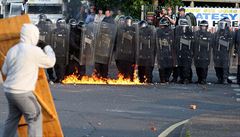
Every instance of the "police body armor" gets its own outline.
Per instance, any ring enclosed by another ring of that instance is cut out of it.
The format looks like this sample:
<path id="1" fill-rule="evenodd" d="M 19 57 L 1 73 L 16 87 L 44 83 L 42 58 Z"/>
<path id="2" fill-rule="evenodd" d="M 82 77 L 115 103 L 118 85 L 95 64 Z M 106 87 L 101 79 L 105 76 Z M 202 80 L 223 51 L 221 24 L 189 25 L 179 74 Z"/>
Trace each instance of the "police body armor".
<path id="1" fill-rule="evenodd" d="M 173 30 L 169 27 L 165 27 L 167 28 L 159 28 L 156 33 L 156 37 L 157 53 L 157 59 L 159 68 L 162 69 L 166 68 L 173 67 L 174 61 L 173 48 L 174 34 Z"/>
<path id="2" fill-rule="evenodd" d="M 213 52 L 214 66 L 217 67 L 224 68 L 228 68 L 230 64 L 231 53 L 233 46 L 233 37 L 232 33 L 228 30 L 220 30 L 215 33 L 215 43 L 213 47 Z"/>
<path id="3" fill-rule="evenodd" d="M 82 29 L 83 29 L 82 41 L 81 45 L 82 44 L 80 51 L 81 49 L 80 64 L 82 65 L 86 65 L 90 66 L 94 64 L 94 52 L 96 40 L 96 35 L 97 35 L 95 30 L 96 26 L 96 24 L 94 23 L 88 23 L 90 24 L 86 24 Z"/>
<path id="4" fill-rule="evenodd" d="M 185 31 L 187 32 L 183 32 L 183 30 L 182 26 L 178 26 L 176 29 L 176 50 L 177 60 L 178 66 L 182 66 L 191 67 L 192 63 L 193 53 L 193 45 L 194 39 L 192 31 L 189 29 Z"/>
<path id="5" fill-rule="evenodd" d="M 68 27 L 64 27 L 66 28 L 57 28 L 52 31 L 51 36 L 51 46 L 52 46 L 56 56 L 56 63 L 59 63 L 67 65 L 69 60 L 68 61 L 69 53 L 69 31 Z"/>
<path id="6" fill-rule="evenodd" d="M 133 62 L 135 62 L 136 46 L 136 32 L 134 27 L 132 26 L 123 26 L 119 28 L 117 36 L 116 53 L 115 59 L 118 60 Z"/>
<path id="7" fill-rule="evenodd" d="M 117 28 L 115 24 L 105 23 L 107 22 L 101 22 L 99 30 L 97 35 L 97 39 L 95 49 L 95 63 L 108 64 L 110 64 L 113 50 Z"/>
<path id="8" fill-rule="evenodd" d="M 201 30 L 197 30 L 199 31 L 195 32 L 195 36 L 194 53 L 194 64 L 196 67 L 200 67 L 207 68 L 209 66 L 211 58 L 211 52 L 213 40 L 213 37 L 211 33 L 206 31 L 207 32 L 202 32 Z"/>
<path id="9" fill-rule="evenodd" d="M 153 26 L 149 26 L 141 28 L 138 31 L 139 35 L 138 33 L 137 52 L 137 64 L 140 66 L 154 66 L 155 60 L 155 49 L 156 45 L 155 38 L 156 36 L 155 31 Z"/>

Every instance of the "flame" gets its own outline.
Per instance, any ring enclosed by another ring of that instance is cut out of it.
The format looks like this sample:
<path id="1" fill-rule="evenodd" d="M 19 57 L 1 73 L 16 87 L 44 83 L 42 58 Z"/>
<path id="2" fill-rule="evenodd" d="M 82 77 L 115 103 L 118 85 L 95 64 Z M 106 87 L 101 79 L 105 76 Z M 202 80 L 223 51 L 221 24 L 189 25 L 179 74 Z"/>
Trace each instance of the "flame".
<path id="1" fill-rule="evenodd" d="M 119 85 L 142 85 L 145 83 L 140 83 L 140 79 L 139 81 L 137 74 L 137 70 L 135 68 L 133 81 L 129 78 L 124 78 L 124 75 L 120 74 L 118 74 L 118 78 L 117 79 L 105 78 L 99 78 L 95 73 L 91 76 L 84 76 L 81 78 L 74 73 L 70 75 L 65 77 L 65 79 L 61 82 L 64 84 L 102 84 Z"/>

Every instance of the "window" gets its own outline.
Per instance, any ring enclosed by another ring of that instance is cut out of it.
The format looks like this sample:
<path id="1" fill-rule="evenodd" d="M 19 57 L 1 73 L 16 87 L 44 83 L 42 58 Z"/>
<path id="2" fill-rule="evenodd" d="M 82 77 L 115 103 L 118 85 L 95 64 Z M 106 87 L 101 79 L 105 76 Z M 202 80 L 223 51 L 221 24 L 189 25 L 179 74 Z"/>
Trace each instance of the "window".
<path id="1" fill-rule="evenodd" d="M 33 5 L 29 5 L 28 8 L 28 13 L 31 14 L 37 14 L 41 13 L 46 14 L 62 14 L 62 6 L 41 6 Z"/>

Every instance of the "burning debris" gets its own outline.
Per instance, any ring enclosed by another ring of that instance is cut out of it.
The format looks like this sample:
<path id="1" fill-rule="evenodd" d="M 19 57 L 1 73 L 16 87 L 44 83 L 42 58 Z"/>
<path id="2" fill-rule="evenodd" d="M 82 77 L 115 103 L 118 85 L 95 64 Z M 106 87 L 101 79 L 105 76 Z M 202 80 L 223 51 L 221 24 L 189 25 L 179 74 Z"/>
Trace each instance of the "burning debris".
<path id="1" fill-rule="evenodd" d="M 117 79 L 107 78 L 99 78 L 95 73 L 91 76 L 84 76 L 80 78 L 80 77 L 75 74 L 75 73 L 66 77 L 65 78 L 62 82 L 64 84 L 101 84 L 118 85 L 143 85 L 146 83 L 141 83 L 137 76 L 137 72 L 135 70 L 134 75 L 134 79 L 132 80 L 129 78 L 125 78 L 122 74 L 118 74 L 118 78 Z"/>

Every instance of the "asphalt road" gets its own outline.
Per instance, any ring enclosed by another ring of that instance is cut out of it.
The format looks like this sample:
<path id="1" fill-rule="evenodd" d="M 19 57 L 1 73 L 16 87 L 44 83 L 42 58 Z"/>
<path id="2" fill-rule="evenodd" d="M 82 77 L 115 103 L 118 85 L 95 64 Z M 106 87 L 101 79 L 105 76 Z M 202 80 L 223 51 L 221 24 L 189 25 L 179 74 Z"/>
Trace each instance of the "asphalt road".
<path id="1" fill-rule="evenodd" d="M 63 131 L 66 137 L 157 137 L 160 133 L 173 124 L 177 122 L 204 114 L 211 113 L 219 113 L 227 111 L 235 111 L 239 106 L 240 102 L 237 101 L 237 95 L 240 91 L 239 85 L 221 85 L 209 84 L 205 86 L 193 84 L 185 85 L 176 84 L 162 85 L 158 84 L 141 86 L 122 86 L 100 85 L 66 85 L 56 84 L 51 86 L 51 90 L 53 95 Z M 7 102 L 1 88 L 0 93 L 0 137 L 3 131 L 3 123 L 7 116 Z M 170 136 L 179 136 L 180 129 L 176 132 L 171 134 Z M 195 110 L 189 108 L 191 104 L 197 105 L 197 109 Z"/>

